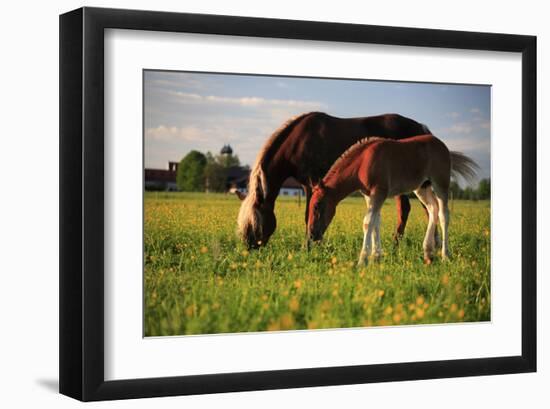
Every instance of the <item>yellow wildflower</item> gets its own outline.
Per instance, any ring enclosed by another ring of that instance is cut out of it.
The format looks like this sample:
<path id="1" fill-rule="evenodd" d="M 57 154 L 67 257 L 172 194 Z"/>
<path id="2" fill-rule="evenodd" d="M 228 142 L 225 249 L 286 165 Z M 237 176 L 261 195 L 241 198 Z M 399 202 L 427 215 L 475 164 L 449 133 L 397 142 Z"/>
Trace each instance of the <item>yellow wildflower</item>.
<path id="1" fill-rule="evenodd" d="M 289 307 L 292 312 L 295 312 L 299 310 L 300 305 L 298 299 L 295 297 L 293 297 L 289 302 Z"/>
<path id="2" fill-rule="evenodd" d="M 286 314 L 280 317 L 280 327 L 283 329 L 292 329 L 294 325 L 294 320 L 291 314 Z"/>

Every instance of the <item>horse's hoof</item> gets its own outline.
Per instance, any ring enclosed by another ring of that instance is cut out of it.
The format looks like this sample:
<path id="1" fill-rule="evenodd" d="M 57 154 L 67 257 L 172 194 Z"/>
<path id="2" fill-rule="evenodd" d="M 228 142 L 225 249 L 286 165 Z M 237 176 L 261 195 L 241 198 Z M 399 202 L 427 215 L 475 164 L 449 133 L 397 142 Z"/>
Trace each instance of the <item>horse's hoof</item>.
<path id="1" fill-rule="evenodd" d="M 430 257 L 424 257 L 424 264 L 427 265 L 431 265 L 433 263 L 433 259 Z"/>

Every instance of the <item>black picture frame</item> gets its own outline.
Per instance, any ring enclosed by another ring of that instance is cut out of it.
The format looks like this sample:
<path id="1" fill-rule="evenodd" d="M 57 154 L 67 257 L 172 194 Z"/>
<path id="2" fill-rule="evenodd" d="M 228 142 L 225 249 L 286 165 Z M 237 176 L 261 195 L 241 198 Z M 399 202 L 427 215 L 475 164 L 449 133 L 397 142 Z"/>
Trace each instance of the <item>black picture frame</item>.
<path id="1" fill-rule="evenodd" d="M 82 8 L 60 15 L 60 364 L 60 392 L 76 399 L 87 401 L 318 386 L 531 372 L 536 370 L 536 37 L 532 36 L 408 28 L 229 16 L 88 8 Z M 500 356 L 487 358 L 333 367 L 106 381 L 104 375 L 104 29 L 120 29 L 160 31 L 374 44 L 431 47 L 471 50 L 502 51 L 521 53 L 522 59 L 522 285 L 521 289 L 522 321 L 521 333 L 522 351 L 520 356 Z"/>

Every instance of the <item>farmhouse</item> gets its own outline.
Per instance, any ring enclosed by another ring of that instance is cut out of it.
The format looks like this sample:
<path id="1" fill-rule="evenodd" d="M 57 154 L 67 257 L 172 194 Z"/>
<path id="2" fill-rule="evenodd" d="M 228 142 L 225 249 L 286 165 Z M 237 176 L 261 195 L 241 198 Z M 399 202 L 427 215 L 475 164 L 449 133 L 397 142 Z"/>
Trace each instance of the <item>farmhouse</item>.
<path id="1" fill-rule="evenodd" d="M 168 169 L 155 169 L 145 168 L 144 173 L 144 184 L 145 190 L 160 191 L 177 191 L 176 178 L 177 170 L 178 166 L 178 162 L 169 161 L 168 164 Z"/>

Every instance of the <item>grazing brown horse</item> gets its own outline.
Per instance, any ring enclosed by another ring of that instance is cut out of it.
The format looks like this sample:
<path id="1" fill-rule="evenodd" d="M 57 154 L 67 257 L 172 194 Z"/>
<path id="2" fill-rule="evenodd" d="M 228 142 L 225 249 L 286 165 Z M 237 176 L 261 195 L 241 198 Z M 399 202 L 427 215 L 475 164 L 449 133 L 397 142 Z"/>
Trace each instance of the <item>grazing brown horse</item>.
<path id="1" fill-rule="evenodd" d="M 250 174 L 247 197 L 238 196 L 243 200 L 238 217 L 238 233 L 249 248 L 256 248 L 267 243 L 276 228 L 276 220 L 274 212 L 275 203 L 282 185 L 287 178 L 292 176 L 302 184 L 306 195 L 306 205 L 305 220 L 307 224 L 309 203 L 313 186 L 318 183 L 337 158 L 348 148 L 362 138 L 372 136 L 394 139 L 400 139 L 416 135 L 430 133 L 426 126 L 413 120 L 397 114 L 388 114 L 377 116 L 353 118 L 337 118 L 320 112 L 304 113 L 289 120 L 268 139 L 259 153 Z M 406 196 L 396 197 L 398 213 L 397 238 L 403 234 L 410 209 L 410 203 Z"/>
<path id="2" fill-rule="evenodd" d="M 477 166 L 471 159 L 457 152 L 450 152 L 442 141 L 432 135 L 423 135 L 399 140 L 392 140 L 374 137 L 361 140 L 346 151 L 333 165 L 319 184 L 314 189 L 310 204 L 308 227 L 308 240 L 319 241 L 333 218 L 337 204 L 351 193 L 359 190 L 364 196 L 367 203 L 367 212 L 363 221 L 364 240 L 359 259 L 359 265 L 366 264 L 371 250 L 374 257 L 379 257 L 381 253 L 380 236 L 380 210 L 386 198 L 413 191 L 429 212 L 429 221 L 423 244 L 424 260 L 428 265 L 432 262 L 435 242 L 434 235 L 439 218 L 442 232 L 442 259 L 448 259 L 448 226 L 449 220 L 448 197 L 451 173 L 470 179 L 474 177 Z"/>

